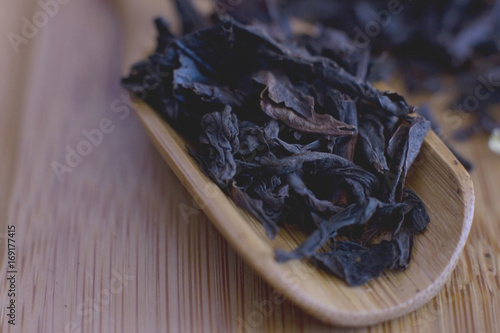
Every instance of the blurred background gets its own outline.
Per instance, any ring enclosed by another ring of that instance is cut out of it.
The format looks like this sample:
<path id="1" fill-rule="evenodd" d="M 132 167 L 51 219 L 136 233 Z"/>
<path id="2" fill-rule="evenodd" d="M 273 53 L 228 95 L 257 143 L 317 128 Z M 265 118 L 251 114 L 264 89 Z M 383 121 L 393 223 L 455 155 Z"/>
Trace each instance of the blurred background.
<path id="1" fill-rule="evenodd" d="M 0 262 L 2 281 L 0 288 L 0 332 L 450 332 L 500 332 L 499 222 L 500 167 L 498 123 L 500 119 L 500 0 L 400 1 L 330 1 L 199 0 L 193 5 L 190 1 L 44 0 L 0 2 L 0 205 Z M 476 193 L 476 212 L 470 237 L 456 270 L 441 292 L 430 303 L 410 315 L 377 326 L 355 330 L 336 328 L 320 323 L 284 299 L 274 303 L 277 293 L 248 268 L 217 232 L 156 151 L 133 112 L 133 103 L 119 84 L 130 65 L 144 57 L 154 46 L 155 31 L 151 20 L 158 15 L 166 17 L 176 34 L 186 33 L 210 24 L 219 16 L 229 15 L 241 21 L 268 27 L 278 38 L 303 43 L 311 53 L 327 55 L 340 46 L 346 56 L 337 60 L 348 68 L 371 56 L 368 79 L 382 80 L 435 121 L 435 130 L 462 158 L 464 165 L 470 166 Z M 15 226 L 16 256 L 16 326 L 8 324 L 7 246 L 8 226 Z M 303 36 L 297 36 L 296 31 L 306 31 L 318 39 L 338 42 L 317 44 Z"/>

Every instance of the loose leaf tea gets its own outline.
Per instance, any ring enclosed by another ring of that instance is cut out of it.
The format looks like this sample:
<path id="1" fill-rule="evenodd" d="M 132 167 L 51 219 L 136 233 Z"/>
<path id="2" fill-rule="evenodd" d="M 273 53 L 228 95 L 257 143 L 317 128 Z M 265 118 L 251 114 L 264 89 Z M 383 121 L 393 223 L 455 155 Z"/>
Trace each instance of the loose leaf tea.
<path id="1" fill-rule="evenodd" d="M 286 224 L 293 224 L 309 233 L 309 237 L 291 253 L 276 249 L 276 260 L 308 259 L 321 263 L 321 267 L 352 285 L 360 285 L 379 275 L 386 269 L 401 270 L 407 267 L 411 257 L 414 235 L 423 231 L 429 221 L 422 202 L 415 193 L 405 187 L 406 178 L 431 124 L 423 118 L 412 114 L 414 109 L 398 94 L 379 91 L 366 81 L 367 60 L 361 57 L 356 65 L 333 48 L 328 55 L 313 54 L 299 44 L 281 43 L 267 28 L 245 25 L 229 18 L 178 37 L 169 32 L 167 24 L 161 19 L 156 19 L 159 34 L 156 52 L 132 68 L 130 75 L 122 80 L 123 86 L 144 100 L 189 140 L 196 143 L 190 152 L 206 173 L 235 203 L 249 212 L 261 222 L 268 236 L 273 239 Z M 192 19 L 196 15 L 188 15 L 190 19 L 184 26 L 184 30 L 196 29 Z"/>
<path id="2" fill-rule="evenodd" d="M 316 26 L 316 36 L 300 36 L 297 41 L 312 54 L 331 57 L 351 74 L 361 78 L 365 77 L 368 67 L 371 78 L 386 78 L 397 72 L 412 91 L 436 91 L 440 88 L 450 88 L 448 92 L 459 95 L 450 108 L 458 113 L 465 113 L 467 118 L 474 119 L 472 123 L 456 131 L 454 138 L 460 140 L 485 131 L 490 133 L 500 126 L 498 115 L 500 100 L 500 0 L 421 0 L 417 1 L 357 0 L 283 0 L 273 2 L 280 14 L 276 25 L 282 26 L 288 24 L 291 18 L 308 21 Z M 241 21 L 251 22 L 255 19 L 265 22 L 273 21 L 271 17 L 265 14 L 270 11 L 262 2 L 252 6 L 252 2 L 235 8 L 229 14 Z M 451 85 L 442 85 L 440 78 L 448 76 L 454 79 Z M 368 61 L 368 52 L 385 60 Z M 466 168 L 470 169 L 470 163 L 459 157 Z"/>

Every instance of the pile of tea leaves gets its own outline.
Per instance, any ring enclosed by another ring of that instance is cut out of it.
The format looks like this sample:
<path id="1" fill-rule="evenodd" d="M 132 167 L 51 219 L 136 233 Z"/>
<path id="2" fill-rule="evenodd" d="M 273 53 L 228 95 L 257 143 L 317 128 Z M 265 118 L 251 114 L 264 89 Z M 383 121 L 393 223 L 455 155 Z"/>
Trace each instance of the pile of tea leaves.
<path id="1" fill-rule="evenodd" d="M 379 91 L 366 81 L 369 63 L 366 59 L 346 64 L 334 60 L 342 58 L 339 53 L 329 56 L 313 54 L 296 43 L 280 43 L 266 27 L 245 25 L 229 18 L 179 37 L 172 35 L 163 19 L 157 19 L 158 44 L 154 53 L 131 69 L 130 75 L 122 80 L 122 85 L 152 107 L 179 132 L 196 145 L 190 152 L 210 178 L 238 205 L 248 211 L 261 222 L 269 238 L 274 238 L 286 224 L 295 226 L 309 233 L 308 239 L 291 252 L 276 250 L 276 259 L 281 262 L 296 259 L 306 259 L 314 261 L 352 286 L 362 285 L 386 270 L 403 270 L 408 267 L 412 253 L 414 236 L 426 228 L 429 218 L 422 202 L 416 194 L 405 186 L 407 176 L 431 125 L 424 118 L 413 113 L 413 109 L 399 94 Z"/>
<path id="2" fill-rule="evenodd" d="M 449 109 L 469 120 L 469 125 L 460 127 L 454 134 L 455 139 L 466 139 L 475 134 L 500 128 L 499 116 L 500 92 L 500 0 L 369 0 L 257 0 L 241 2 L 226 12 L 242 22 L 274 22 L 280 26 L 289 26 L 292 19 L 306 20 L 317 27 L 317 36 L 313 39 L 307 36 L 300 37 L 310 52 L 322 55 L 331 54 L 332 49 L 339 49 L 348 54 L 347 60 L 356 59 L 360 53 L 368 51 L 375 57 L 383 57 L 383 61 L 373 62 L 377 69 L 372 70 L 373 77 L 389 77 L 395 74 L 403 78 L 409 90 L 415 92 L 427 91 L 432 92 L 449 90 L 451 94 L 459 92 Z M 452 79 L 452 85 L 441 82 L 444 77 Z M 342 40 L 339 36 L 349 37 L 350 41 Z"/>

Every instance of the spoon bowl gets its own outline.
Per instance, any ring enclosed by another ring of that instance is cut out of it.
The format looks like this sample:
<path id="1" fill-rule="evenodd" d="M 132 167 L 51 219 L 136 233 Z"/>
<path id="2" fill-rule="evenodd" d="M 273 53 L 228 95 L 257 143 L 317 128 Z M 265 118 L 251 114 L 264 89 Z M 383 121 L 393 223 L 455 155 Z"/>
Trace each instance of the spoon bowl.
<path id="1" fill-rule="evenodd" d="M 412 260 L 407 270 L 402 272 L 388 272 L 360 287 L 350 287 L 340 280 L 305 261 L 296 260 L 285 263 L 277 263 L 274 256 L 274 248 L 293 250 L 307 237 L 304 233 L 288 228 L 282 229 L 275 240 L 269 241 L 261 224 L 249 214 L 235 205 L 210 179 L 205 176 L 198 165 L 187 153 L 184 140 L 153 110 L 143 102 L 135 109 L 155 145 L 176 175 L 196 200 L 215 226 L 240 255 L 274 288 L 295 304 L 313 316 L 327 323 L 343 326 L 364 326 L 395 318 L 413 311 L 433 298 L 444 284 L 456 265 L 467 239 L 472 222 L 474 199 L 472 183 L 468 174 L 434 132 L 427 135 L 419 156 L 410 171 L 408 186 L 417 192 L 423 201 L 431 220 L 425 232 L 416 236 Z"/>

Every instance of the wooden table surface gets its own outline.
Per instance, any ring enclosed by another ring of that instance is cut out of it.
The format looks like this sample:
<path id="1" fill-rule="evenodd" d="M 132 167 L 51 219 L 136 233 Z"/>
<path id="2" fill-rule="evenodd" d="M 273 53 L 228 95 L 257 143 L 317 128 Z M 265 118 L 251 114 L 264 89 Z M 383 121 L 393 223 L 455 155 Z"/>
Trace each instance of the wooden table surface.
<path id="1" fill-rule="evenodd" d="M 411 332 L 500 332 L 500 251 L 498 239 L 500 232 L 500 157 L 488 150 L 485 135 L 454 146 L 476 164 L 473 176 L 476 192 L 476 210 L 471 234 L 457 268 L 438 296 L 416 312 L 393 321 L 361 329 L 341 329 L 322 324 L 287 301 L 283 300 L 242 261 L 213 227 L 155 150 L 132 110 L 119 84 L 121 69 L 131 59 L 124 59 L 124 35 L 116 4 L 105 0 L 41 0 L 58 6 L 47 7 L 47 15 L 37 1 L 1 0 L 0 5 L 0 187 L 0 292 L 0 332 Z M 16 263 L 15 326 L 8 324 L 8 291 L 7 228 L 15 225 Z M 444 111 L 439 118 L 444 127 L 450 130 L 468 121 Z M 443 93 L 426 98 L 434 105 L 445 105 Z M 413 96 L 410 101 L 418 103 L 423 99 Z M 170 5 L 162 3 L 168 14 Z M 77 157 L 75 151 L 86 155 Z"/>

